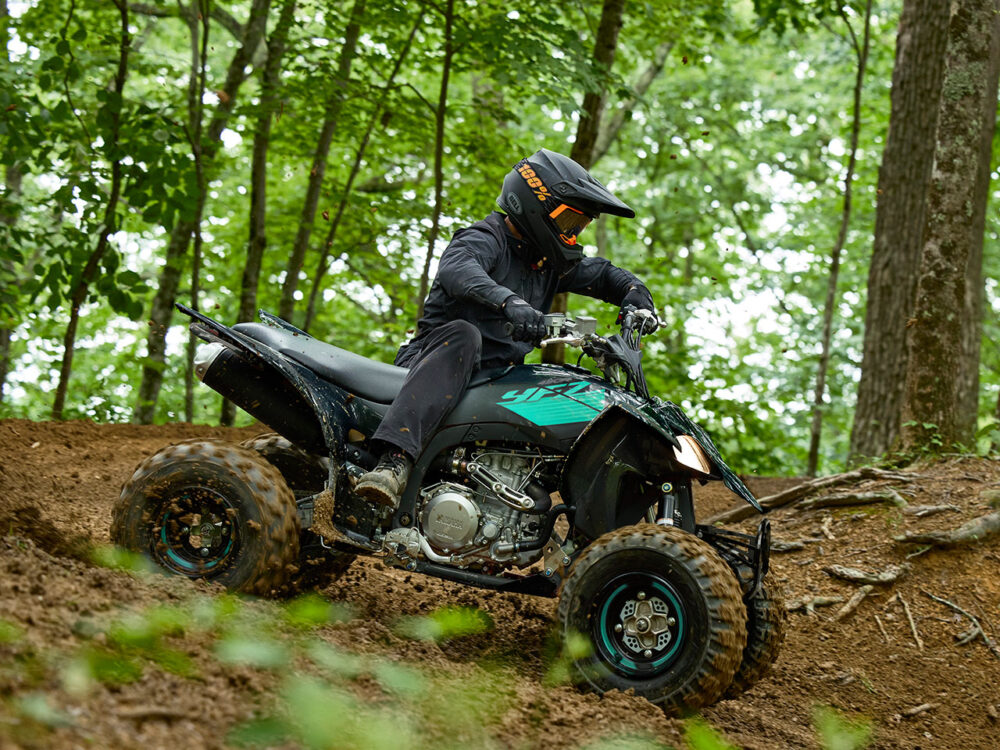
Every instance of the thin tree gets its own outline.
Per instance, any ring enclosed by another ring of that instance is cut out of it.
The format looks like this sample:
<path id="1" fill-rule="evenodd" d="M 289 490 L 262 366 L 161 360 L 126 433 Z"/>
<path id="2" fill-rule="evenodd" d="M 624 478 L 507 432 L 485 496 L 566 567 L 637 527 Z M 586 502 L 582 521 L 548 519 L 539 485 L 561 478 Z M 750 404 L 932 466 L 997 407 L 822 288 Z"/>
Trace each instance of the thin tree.
<path id="1" fill-rule="evenodd" d="M 266 228 L 267 202 L 267 159 L 274 116 L 280 102 L 280 77 L 286 44 L 296 7 L 296 0 L 283 0 L 277 23 L 267 43 L 268 49 L 267 59 L 262 76 L 260 106 L 255 126 L 252 154 L 249 226 L 249 234 L 246 257 L 241 282 L 240 302 L 237 317 L 239 321 L 251 321 L 256 313 L 260 273 L 263 256 L 267 245 Z M 234 403 L 223 397 L 220 424 L 230 427 L 235 421 L 236 408 Z"/>
<path id="2" fill-rule="evenodd" d="M 593 90 L 587 91 L 584 96 L 577 130 L 570 157 L 586 169 L 593 165 L 606 99 L 606 85 L 603 81 Z M 613 67 L 619 33 L 623 24 L 625 0 L 604 0 L 601 16 L 595 40 L 593 60 L 597 68 L 608 75 Z M 542 362 L 562 365 L 565 361 L 565 349 L 563 344 L 543 347 Z M 567 308 L 567 293 L 555 295 L 551 308 L 551 312 L 565 312 Z"/>
<path id="3" fill-rule="evenodd" d="M 942 89 L 933 175 L 928 197 L 915 310 L 907 331 L 908 363 L 902 414 L 901 445 L 904 452 L 939 451 L 972 444 L 973 436 L 959 414 L 958 375 L 964 365 L 962 347 L 966 300 L 966 278 L 972 243 L 972 208 L 976 200 L 976 179 L 969 179 L 970 168 L 976 168 L 981 157 L 985 128 L 992 134 L 996 118 L 986 111 L 985 102 L 995 96 L 985 74 L 991 67 L 990 55 L 1000 4 L 995 0 L 961 0 L 952 15 L 949 31 L 946 68 Z"/>
<path id="4" fill-rule="evenodd" d="M 111 183 L 102 226 L 96 244 L 80 274 L 73 283 L 69 299 L 70 305 L 70 317 L 63 339 L 63 352 L 58 383 L 55 393 L 51 416 L 53 420 L 62 420 L 72 366 L 80 309 L 88 295 L 90 285 L 96 277 L 100 264 L 109 246 L 109 237 L 117 231 L 117 213 L 122 181 L 122 160 L 124 156 L 119 150 L 121 123 L 122 96 L 127 75 L 130 39 L 129 28 L 129 10 L 127 0 L 113 0 L 120 14 L 120 35 L 118 63 L 113 83 L 114 96 L 109 98 L 104 105 L 108 110 L 110 124 L 104 148 L 108 154 L 116 154 L 111 162 Z"/>
<path id="5" fill-rule="evenodd" d="M 375 102 L 366 127 L 357 147 L 351 169 L 341 194 L 341 198 L 324 241 L 313 278 L 302 329 L 308 331 L 315 316 L 316 302 L 326 273 L 331 250 L 341 221 L 373 131 L 382 114 L 388 94 L 394 86 L 396 78 L 409 52 L 416 34 L 423 22 L 424 11 L 422 7 L 415 20 L 408 37 L 397 57 L 388 77 L 374 97 Z"/>
<path id="6" fill-rule="evenodd" d="M 188 90 L 188 120 L 190 124 L 186 130 L 194 162 L 197 191 L 194 224 L 194 243 L 191 274 L 190 305 L 193 310 L 199 310 L 200 280 L 203 241 L 202 223 L 206 194 L 203 135 L 204 104 L 210 19 L 208 8 L 211 0 L 198 0 L 198 13 L 189 15 L 189 22 L 191 45 L 191 71 Z M 185 422 L 194 422 L 194 359 L 197 337 L 189 331 L 186 349 L 185 393 Z"/>
<path id="7" fill-rule="evenodd" d="M 453 33 L 455 19 L 454 12 L 454 0 L 447 0 L 443 13 L 444 17 L 444 51 L 438 101 L 435 112 L 434 171 L 434 205 L 431 219 L 432 225 L 428 234 L 427 252 L 420 279 L 417 318 L 422 317 L 424 302 L 428 291 L 430 267 L 435 253 L 435 246 L 440 232 L 440 220 L 443 207 L 443 161 L 449 80 L 455 51 Z"/>
<path id="8" fill-rule="evenodd" d="M 905 327 L 912 314 L 921 246 L 926 192 L 931 173 L 950 6 L 940 0 L 904 0 L 899 26 L 892 83 L 890 121 L 879 176 L 874 242 L 867 283 L 867 302 L 861 376 L 849 450 L 854 459 L 884 455 L 891 447 L 899 431 L 906 367 Z"/>
<path id="9" fill-rule="evenodd" d="M 143 424 L 152 423 L 165 371 L 166 334 L 171 321 L 186 257 L 195 226 L 194 217 L 180 217 L 172 227 L 166 250 L 165 264 L 160 274 L 157 290 L 151 305 L 146 355 L 133 420 Z M 253 0 L 248 20 L 244 28 L 240 46 L 231 59 L 215 112 L 206 131 L 203 158 L 209 162 L 218 151 L 220 135 L 228 123 L 240 88 L 248 76 L 252 59 L 263 38 L 270 0 Z"/>
<path id="10" fill-rule="evenodd" d="M 850 148 L 847 168 L 844 180 L 843 201 L 839 231 L 831 252 L 827 291 L 824 310 L 820 360 L 818 366 L 814 393 L 810 443 L 807 465 L 807 476 L 816 476 L 818 466 L 826 383 L 831 351 L 832 325 L 835 309 L 841 256 L 850 222 L 852 206 L 852 185 L 856 162 L 861 123 L 861 98 L 869 51 L 870 37 L 871 0 L 866 1 L 862 37 L 860 42 L 843 7 L 837 9 L 848 30 L 857 61 L 854 90 Z"/>
<path id="11" fill-rule="evenodd" d="M 5 192 L 4 197 L 6 205 L 0 211 L 0 222 L 11 228 L 16 222 L 16 216 L 13 210 L 8 209 L 12 197 L 21 193 L 21 169 L 18 163 L 9 163 L 4 168 Z M 0 403 L 3 403 L 5 387 L 10 365 L 13 321 L 8 321 L 0 307 Z M 8 18 L 9 14 L 7 0 L 0 0 L 0 40 L 3 44 L 4 54 L 10 65 Z M 5 276 L 14 277 L 13 263 L 4 257 L 0 262 L 4 264 L 0 270 Z M 0 303 L 9 301 L 0 298 Z"/>
<path id="12" fill-rule="evenodd" d="M 351 70 L 360 33 L 361 21 L 366 8 L 366 0 L 355 0 L 344 34 L 344 42 L 340 53 L 337 75 L 333 82 L 326 104 L 324 119 L 314 153 L 310 174 L 297 233 L 286 269 L 279 306 L 279 316 L 291 321 L 295 305 L 295 297 L 313 228 L 333 136 L 339 123 L 340 114 L 349 89 Z"/>

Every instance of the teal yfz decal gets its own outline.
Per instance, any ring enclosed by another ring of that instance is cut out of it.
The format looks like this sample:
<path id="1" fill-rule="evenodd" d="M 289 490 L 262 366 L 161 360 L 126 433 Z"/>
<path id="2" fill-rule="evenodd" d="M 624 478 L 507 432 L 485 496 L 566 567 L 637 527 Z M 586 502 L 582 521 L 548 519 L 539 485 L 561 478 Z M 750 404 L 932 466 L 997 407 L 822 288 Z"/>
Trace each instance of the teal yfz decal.
<path id="1" fill-rule="evenodd" d="M 520 391 L 507 391 L 496 404 L 505 408 L 521 417 L 539 426 L 548 426 L 591 421 L 606 405 L 606 390 L 587 381 L 572 382 L 540 387 L 533 387 Z"/>

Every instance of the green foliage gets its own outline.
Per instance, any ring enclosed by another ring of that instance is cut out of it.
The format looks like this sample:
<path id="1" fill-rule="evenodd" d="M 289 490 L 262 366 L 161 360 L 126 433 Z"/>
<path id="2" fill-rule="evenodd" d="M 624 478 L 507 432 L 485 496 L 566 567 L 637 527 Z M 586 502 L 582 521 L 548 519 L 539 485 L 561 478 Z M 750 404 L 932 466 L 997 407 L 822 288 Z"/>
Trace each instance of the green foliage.
<path id="1" fill-rule="evenodd" d="M 482 633 L 492 630 L 494 626 L 492 618 L 485 612 L 476 608 L 462 607 L 444 607 L 425 617 L 404 618 L 398 625 L 397 629 L 400 634 L 415 639 L 440 642 L 455 638 Z"/>
<path id="2" fill-rule="evenodd" d="M 637 221 L 603 220 L 600 245 L 587 248 L 640 275 L 650 288 L 668 325 L 645 350 L 651 390 L 681 404 L 704 423 L 731 464 L 744 473 L 797 474 L 805 465 L 828 263 L 841 211 L 856 59 L 851 37 L 859 32 L 863 3 L 692 0 L 628 5 L 612 70 L 598 69 L 591 56 L 600 8 L 525 0 L 457 2 L 454 65 L 448 94 L 441 250 L 452 231 L 490 212 L 502 177 L 514 161 L 541 146 L 569 152 L 583 95 L 606 89 L 608 116 L 621 115 L 621 129 L 592 170 L 638 210 Z M 43 419 L 51 406 L 69 295 L 104 226 L 112 160 L 122 157 L 122 196 L 108 250 L 84 307 L 65 416 L 126 422 L 131 416 L 142 366 L 151 365 L 165 375 L 156 420 L 176 420 L 184 413 L 185 329 L 174 319 L 163 364 L 146 357 L 147 318 L 172 232 L 198 204 L 187 96 L 191 68 L 189 28 L 181 17 L 150 17 L 133 8 L 128 82 L 122 98 L 111 91 L 119 43 L 115 5 L 41 0 L 11 10 L 7 66 L 0 66 L 0 156 L 7 169 L 0 192 L 0 328 L 12 329 L 11 367 L 0 415 Z M 323 252 L 328 250 L 313 335 L 387 362 L 414 325 L 433 200 L 430 154 L 443 48 L 440 8 L 406 0 L 368 0 L 348 81 L 339 81 L 340 48 L 352 3 L 301 2 L 291 29 L 267 156 L 267 247 L 262 261 L 259 306 L 276 311 L 322 121 L 334 102 L 340 107 L 293 322 L 299 323 Z M 845 463 L 858 370 L 880 151 L 886 137 L 898 3 L 876 3 L 851 224 L 844 252 L 824 415 L 821 470 L 834 470 Z M 220 139 L 200 144 L 208 155 L 200 308 L 226 322 L 235 320 L 248 238 L 251 150 L 261 102 L 258 64 L 233 101 Z M 996 211 L 988 211 L 981 428 L 993 420 L 1000 380 Z M 238 40 L 213 17 L 206 69 L 210 92 L 221 90 Z M 203 423 L 217 420 L 219 398 L 196 387 L 195 418 Z M 603 303 L 579 297 L 569 307 L 610 324 L 615 313 Z M 371 117 L 376 122 L 351 192 L 342 194 Z M 664 50 L 664 68 L 638 99 L 634 88 Z M 392 87 L 383 88 L 416 23 L 412 46 Z M 190 258 L 180 260 L 180 300 L 190 300 Z M 224 114 L 218 93 L 207 93 L 205 125 Z M 241 23 L 249 6 L 244 1 L 226 9 Z M 119 139 L 108 138 L 114 114 L 122 115 Z M 330 231 L 342 198 L 346 207 L 335 233 Z M 993 431 L 980 433 L 980 450 L 988 449 Z"/>
<path id="3" fill-rule="evenodd" d="M 703 720 L 697 719 L 688 722 L 685 728 L 685 738 L 691 750 L 734 750 L 734 746 L 727 742 L 709 725 Z"/>
<path id="4" fill-rule="evenodd" d="M 834 709 L 826 707 L 818 707 L 814 714 L 814 724 L 821 741 L 824 750 L 861 750 L 869 745 L 871 737 L 871 728 L 867 723 L 855 721 L 848 721 L 838 714 Z"/>

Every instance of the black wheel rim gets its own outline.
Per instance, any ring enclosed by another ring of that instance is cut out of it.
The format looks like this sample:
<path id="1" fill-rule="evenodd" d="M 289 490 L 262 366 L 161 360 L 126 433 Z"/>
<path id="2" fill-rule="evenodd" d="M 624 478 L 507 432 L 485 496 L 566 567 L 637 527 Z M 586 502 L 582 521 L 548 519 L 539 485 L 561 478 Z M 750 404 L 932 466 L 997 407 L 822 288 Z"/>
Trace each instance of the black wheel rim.
<path id="1" fill-rule="evenodd" d="M 237 555 L 242 543 L 236 505 L 217 491 L 205 487 L 195 486 L 182 489 L 161 503 L 158 515 L 161 524 L 150 539 L 151 555 L 158 564 L 175 573 L 193 578 L 210 578 L 220 574 Z"/>
<path id="2" fill-rule="evenodd" d="M 684 606 L 682 598 L 671 583 L 662 577 L 642 572 L 620 575 L 604 585 L 594 600 L 591 619 L 593 640 L 599 657 L 617 673 L 630 678 L 647 678 L 655 676 L 668 669 L 684 651 L 689 614 Z"/>

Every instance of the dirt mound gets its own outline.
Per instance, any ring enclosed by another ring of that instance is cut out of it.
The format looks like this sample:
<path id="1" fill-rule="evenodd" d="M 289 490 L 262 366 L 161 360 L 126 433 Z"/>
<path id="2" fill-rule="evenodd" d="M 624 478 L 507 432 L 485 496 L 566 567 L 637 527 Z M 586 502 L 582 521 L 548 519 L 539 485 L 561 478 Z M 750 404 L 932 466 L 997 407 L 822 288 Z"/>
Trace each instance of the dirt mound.
<path id="1" fill-rule="evenodd" d="M 366 733 L 387 724 L 409 746 L 584 747 L 610 737 L 637 737 L 681 747 L 691 724 L 666 717 L 648 702 L 627 694 L 589 695 L 558 682 L 559 661 L 549 637 L 554 601 L 477 590 L 384 567 L 375 559 L 359 559 L 339 582 L 322 593 L 340 615 L 315 622 L 308 634 L 289 620 L 290 604 L 234 600 L 213 588 L 158 576 L 142 577 L 90 564 L 88 547 L 107 543 L 110 508 L 124 482 L 142 459 L 168 443 L 202 435 L 240 441 L 263 430 L 175 425 L 156 427 L 0 421 L 0 535 L 0 623 L 0 747 L 143 746 L 223 747 L 234 727 L 259 739 L 274 729 L 272 746 L 304 741 L 287 709 L 315 698 L 356 718 Z M 771 674 L 743 697 L 705 709 L 702 717 L 735 745 L 752 748 L 817 748 L 816 708 L 824 705 L 871 727 L 871 745 L 880 748 L 983 748 L 996 746 L 1000 657 L 987 644 L 1000 642 L 1000 538 L 944 550 L 893 541 L 906 532 L 951 529 L 991 511 L 990 500 L 1000 485 L 1000 465 L 995 461 L 964 459 L 916 468 L 910 481 L 871 481 L 839 490 L 868 493 L 894 488 L 908 506 L 884 503 L 804 510 L 797 503 L 770 513 L 778 546 L 772 564 L 793 606 L 785 648 Z M 414 637 L 405 627 L 445 605 L 479 608 L 491 625 L 445 639 Z M 831 575 L 837 565 L 873 574 L 904 570 L 895 583 L 875 584 L 854 612 L 837 619 L 837 613 L 863 586 Z M 696 505 L 702 518 L 724 509 L 734 501 L 720 486 L 696 488 Z M 411 720 L 400 695 L 418 702 L 433 694 L 449 696 L 445 706 L 420 701 L 420 713 L 455 716 L 438 724 Z M 762 497 L 798 483 L 798 479 L 750 479 L 751 488 Z M 311 676 L 338 673 L 345 693 Z M 265 635 L 251 643 L 244 635 L 263 622 Z M 912 511 L 923 505 L 947 506 L 928 516 Z M 984 631 L 967 642 L 972 616 Z M 342 746 L 381 746 L 350 739 L 347 733 Z M 288 663 L 296 665 L 296 680 L 289 682 Z M 752 530 L 755 518 L 735 527 Z"/>

